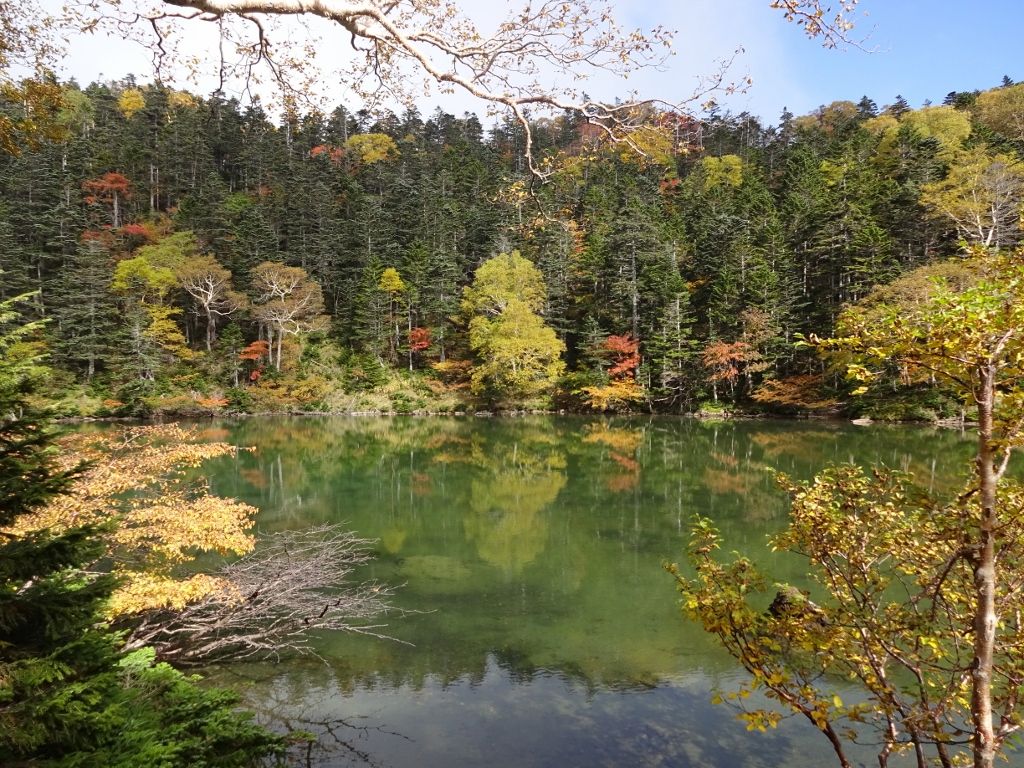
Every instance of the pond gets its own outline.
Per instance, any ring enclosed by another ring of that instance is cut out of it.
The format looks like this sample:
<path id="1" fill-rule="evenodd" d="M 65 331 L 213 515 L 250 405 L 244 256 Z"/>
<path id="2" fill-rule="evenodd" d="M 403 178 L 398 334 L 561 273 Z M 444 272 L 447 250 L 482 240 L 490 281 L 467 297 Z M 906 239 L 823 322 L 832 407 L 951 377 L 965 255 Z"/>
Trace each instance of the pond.
<path id="1" fill-rule="evenodd" d="M 376 541 L 376 558 L 360 575 L 400 586 L 394 603 L 415 613 L 389 619 L 386 631 L 399 642 L 343 634 L 318 638 L 320 657 L 216 669 L 214 679 L 237 688 L 266 720 L 313 731 L 320 739 L 301 759 L 316 766 L 370 765 L 417 768 L 477 766 L 830 766 L 832 756 L 823 737 L 804 721 L 791 718 L 768 734 L 748 733 L 729 708 L 711 704 L 713 691 L 733 688 L 743 673 L 700 629 L 681 618 L 672 579 L 662 570 L 663 561 L 680 559 L 694 512 L 714 518 L 728 545 L 752 556 L 778 580 L 799 580 L 799 562 L 768 551 L 764 539 L 784 524 L 788 501 L 775 484 L 774 470 L 805 479 L 830 462 L 881 463 L 914 472 L 924 486 L 954 489 L 969 470 L 972 442 L 956 431 L 807 422 L 704 422 L 674 418 L 604 419 L 538 417 L 506 418 L 402 418 L 262 419 L 212 425 L 203 434 L 257 449 L 210 465 L 212 489 L 259 506 L 258 528 L 266 532 L 339 522 Z"/>

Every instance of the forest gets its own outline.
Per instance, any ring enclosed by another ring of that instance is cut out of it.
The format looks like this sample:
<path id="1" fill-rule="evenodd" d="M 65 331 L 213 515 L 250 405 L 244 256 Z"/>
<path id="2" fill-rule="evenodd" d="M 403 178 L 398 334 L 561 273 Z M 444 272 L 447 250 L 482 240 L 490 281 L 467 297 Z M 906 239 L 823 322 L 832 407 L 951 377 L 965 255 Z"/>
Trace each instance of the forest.
<path id="1" fill-rule="evenodd" d="M 494 756 L 496 735 L 540 733 L 535 702 L 561 716 L 536 764 L 567 764 L 560 754 L 605 756 L 609 727 L 627 713 L 642 725 L 615 741 L 621 764 L 735 764 L 736 726 L 773 733 L 789 714 L 805 728 L 772 740 L 762 753 L 813 761 L 799 740 L 809 733 L 842 768 L 873 761 L 986 768 L 1018 749 L 1024 670 L 1024 495 L 1012 454 L 1024 441 L 1024 86 L 1009 78 L 913 107 L 901 96 L 830 102 L 803 116 L 784 111 L 774 125 L 715 107 L 714 95 L 732 91 L 724 69 L 675 104 L 625 95 L 606 104 L 566 85 L 540 86 L 546 67 L 574 79 L 591 69 L 618 76 L 666 65 L 672 30 L 625 30 L 600 1 L 538 2 L 483 35 L 455 4 L 425 0 L 362 4 L 292 0 L 168 0 L 147 10 L 94 0 L 61 6 L 60 16 L 0 0 L 0 762 L 17 766 L 310 765 L 329 737 L 354 760 L 376 765 L 375 752 L 347 741 L 346 717 L 381 693 L 397 723 L 355 728 L 369 744 L 419 726 L 443 757 L 467 732 L 408 707 L 425 698 L 485 718 L 455 762 Z M 134 77 L 85 85 L 53 74 L 62 34 L 147 30 L 153 60 L 175 66 L 172 24 L 217 23 L 221 87 L 206 96 Z M 317 108 L 297 96 L 318 75 L 315 45 L 273 45 L 263 18 L 301 16 L 349 33 L 355 59 L 342 76 L 363 108 Z M 768 5 L 825 48 L 851 43 L 857 1 L 773 0 Z M 487 116 L 382 107 L 382 94 L 411 105 L 408 64 L 441 90 L 470 93 Z M 517 419 L 220 419 L 240 414 L 489 414 L 544 411 Z M 280 88 L 273 104 L 227 97 L 225 83 L 264 67 Z M 660 414 L 846 416 L 859 424 L 678 419 Z M 59 436 L 53 417 L 171 420 L 158 426 L 78 425 Z M 859 430 L 869 420 L 957 422 L 957 432 L 880 426 Z M 738 717 L 707 716 L 704 695 Z M 665 616 L 682 612 L 683 630 L 663 631 Z M 400 617 L 422 649 L 384 621 Z M 223 676 L 212 683 L 183 672 L 189 666 Z M 212 416 L 191 429 L 176 420 Z"/>
<path id="2" fill-rule="evenodd" d="M 531 121 L 532 151 L 550 171 L 543 181 L 524 164 L 524 128 L 511 118 L 488 125 L 473 114 L 350 111 L 341 105 L 326 115 L 290 107 L 278 118 L 256 104 L 136 83 L 58 84 L 62 103 L 55 131 L 26 150 L 0 157 L 0 300 L 32 292 L 27 320 L 44 320 L 55 369 L 45 393 L 65 416 L 173 416 L 239 412 L 457 412 L 497 408 L 596 411 L 837 413 L 878 418 L 930 420 L 956 416 L 960 405 L 940 387 L 890 370 L 888 391 L 851 398 L 843 370 L 798 341 L 832 335 L 842 307 L 901 277 L 902 290 L 952 272 L 970 247 L 1011 248 L 1021 239 L 1020 205 L 1024 197 L 1024 86 L 1007 78 L 994 89 L 952 93 L 914 110 L 899 95 L 881 107 L 870 98 L 834 102 L 800 117 L 786 112 L 770 127 L 748 114 L 716 113 L 700 120 L 671 112 L 652 112 L 633 152 L 572 113 Z"/>

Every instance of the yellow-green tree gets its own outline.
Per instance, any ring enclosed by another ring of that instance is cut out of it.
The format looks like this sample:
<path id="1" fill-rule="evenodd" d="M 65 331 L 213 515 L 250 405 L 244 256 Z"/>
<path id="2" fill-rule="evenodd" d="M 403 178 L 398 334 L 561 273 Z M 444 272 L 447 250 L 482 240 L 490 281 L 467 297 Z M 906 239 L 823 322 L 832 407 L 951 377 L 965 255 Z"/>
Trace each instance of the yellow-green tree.
<path id="1" fill-rule="evenodd" d="M 541 395 L 550 390 L 564 370 L 564 362 L 560 359 L 566 347 L 538 313 L 543 307 L 545 291 L 542 275 L 536 266 L 514 251 L 488 260 L 477 271 L 473 284 L 465 289 L 462 310 L 471 317 L 469 324 L 470 346 L 478 358 L 472 372 L 471 387 L 475 393 L 503 400 L 516 400 Z"/>
<path id="2" fill-rule="evenodd" d="M 388 315 L 387 319 L 388 331 L 388 359 L 393 363 L 397 361 L 400 342 L 400 320 L 399 305 L 402 296 L 408 288 L 398 272 L 394 267 L 388 267 L 383 270 L 377 286 L 388 297 Z"/>
<path id="3" fill-rule="evenodd" d="M 175 319 L 182 311 L 171 304 L 171 293 L 178 285 L 173 268 L 189 253 L 188 246 L 195 243 L 191 233 L 177 233 L 156 245 L 140 248 L 133 257 L 118 262 L 110 289 L 119 297 L 128 325 L 128 346 L 132 364 L 141 379 L 153 379 L 161 362 L 190 358 L 192 354 Z"/>
<path id="4" fill-rule="evenodd" d="M 961 237 L 970 243 L 994 247 L 1010 247 L 1020 240 L 1022 205 L 1024 201 L 1024 163 L 1011 154 L 990 152 L 984 145 L 953 154 L 949 172 L 945 178 L 923 186 L 921 200 L 936 216 L 952 223 Z"/>
<path id="5" fill-rule="evenodd" d="M 941 379 L 977 410 L 977 446 L 969 482 L 958 496 L 937 499 L 914 484 L 910 476 L 880 468 L 869 472 L 853 467 L 832 468 L 807 485 L 788 484 L 793 500 L 790 525 L 772 544 L 805 558 L 824 599 L 816 606 L 801 591 L 784 585 L 767 613 L 754 596 L 770 591 L 767 580 L 745 557 L 722 563 L 717 556 L 721 541 L 710 520 L 696 521 L 688 553 L 693 576 L 675 568 L 686 614 L 701 622 L 752 675 L 740 698 L 755 688 L 811 720 L 829 739 L 842 766 L 850 765 L 844 741 L 865 738 L 880 744 L 878 759 L 883 768 L 894 755 L 908 753 L 918 766 L 964 764 L 970 758 L 976 768 L 991 768 L 1010 736 L 1020 729 L 1019 692 L 1024 682 L 1024 580 L 1024 487 L 1006 475 L 1012 451 L 1024 441 L 1024 254 L 972 253 L 973 281 L 954 269 L 903 301 L 874 300 L 849 309 L 840 317 L 838 338 L 820 343 L 824 349 L 847 356 L 851 375 L 868 386 L 895 361 L 913 374 Z M 835 693 L 833 680 L 856 680 L 868 696 L 863 702 L 848 705 Z M 741 713 L 751 727 L 763 729 L 778 722 L 779 713 L 760 709 Z"/>
<path id="6" fill-rule="evenodd" d="M 1024 141 L 1024 82 L 1015 85 L 989 90 L 978 95 L 974 108 L 979 122 L 1009 139 L 1016 141 Z"/>

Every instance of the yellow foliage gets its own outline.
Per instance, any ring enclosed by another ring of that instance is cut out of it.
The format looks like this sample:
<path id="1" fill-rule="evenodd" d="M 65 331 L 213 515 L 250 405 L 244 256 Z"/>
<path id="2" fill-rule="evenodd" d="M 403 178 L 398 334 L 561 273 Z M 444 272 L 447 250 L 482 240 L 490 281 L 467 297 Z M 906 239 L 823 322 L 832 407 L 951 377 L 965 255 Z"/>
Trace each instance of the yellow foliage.
<path id="1" fill-rule="evenodd" d="M 389 294 L 397 294 L 406 291 L 406 286 L 399 273 L 394 267 L 387 267 L 382 273 L 378 285 L 379 289 Z"/>
<path id="2" fill-rule="evenodd" d="M 833 408 L 840 404 L 834 399 L 823 395 L 824 379 L 820 374 L 805 374 L 788 377 L 784 379 L 774 379 L 763 382 L 752 395 L 752 399 L 759 403 L 768 404 L 778 407 L 789 407 L 819 409 Z"/>
<path id="3" fill-rule="evenodd" d="M 400 155 L 397 145 L 387 134 L 372 133 L 354 135 L 345 142 L 345 151 L 363 165 L 373 165 L 379 162 L 396 158 Z"/>
<path id="4" fill-rule="evenodd" d="M 156 608 L 179 610 L 191 603 L 195 602 L 212 593 L 225 591 L 230 588 L 224 580 L 203 573 L 183 580 L 142 572 L 133 574 L 131 579 L 112 596 L 107 608 L 109 616 L 122 616 L 138 613 Z"/>
<path id="5" fill-rule="evenodd" d="M 1024 84 L 1019 84 L 994 89 L 980 93 L 975 103 L 975 109 L 978 120 L 985 126 L 1014 141 L 1021 141 L 1024 137 Z"/>
<path id="6" fill-rule="evenodd" d="M 958 151 L 970 134 L 972 129 L 969 115 L 951 106 L 939 105 L 915 110 L 904 115 L 901 122 L 910 126 L 923 137 L 936 139 L 940 146 L 939 157 L 946 160 L 952 159 L 954 153 Z"/>
<path id="7" fill-rule="evenodd" d="M 169 92 L 168 97 L 168 104 L 173 108 L 192 108 L 196 106 L 196 98 L 187 92 L 174 90 Z"/>
<path id="8" fill-rule="evenodd" d="M 869 119 L 862 123 L 862 128 L 875 136 L 881 136 L 898 130 L 899 122 L 895 116 L 885 113 Z"/>
<path id="9" fill-rule="evenodd" d="M 700 164 L 704 174 L 704 185 L 707 190 L 715 189 L 724 186 L 738 188 L 743 183 L 743 166 L 742 159 L 735 155 L 726 155 L 719 157 L 705 157 Z"/>
<path id="10" fill-rule="evenodd" d="M 583 440 L 587 443 L 605 445 L 614 450 L 623 453 L 633 453 L 638 449 L 644 438 L 643 430 L 634 429 L 612 428 L 604 424 L 594 426 Z"/>
<path id="11" fill-rule="evenodd" d="M 675 144 L 673 134 L 668 128 L 651 125 L 645 125 L 629 133 L 627 139 L 617 145 L 620 159 L 624 162 L 645 167 L 653 165 L 672 167 L 675 163 Z"/>
<path id="12" fill-rule="evenodd" d="M 67 495 L 60 496 L 34 514 L 21 517 L 11 532 L 20 534 L 46 529 L 60 531 L 79 525 L 108 526 L 106 555 L 123 584 L 113 595 L 108 611 L 113 615 L 164 607 L 178 607 L 219 587 L 217 580 L 209 577 L 177 578 L 175 569 L 192 560 L 197 553 L 243 554 L 252 550 L 255 542 L 249 531 L 256 509 L 239 501 L 212 496 L 205 482 L 192 480 L 191 474 L 206 460 L 233 453 L 236 448 L 224 443 L 198 443 L 193 431 L 178 425 L 160 425 L 71 436 L 63 441 L 59 464 L 67 470 L 84 461 L 91 462 Z"/>
<path id="13" fill-rule="evenodd" d="M 628 410 L 631 404 L 645 401 L 646 397 L 643 387 L 632 378 L 624 378 L 611 381 L 607 385 L 583 387 L 581 391 L 586 395 L 587 403 L 590 408 L 599 411 L 613 411 Z"/>
<path id="14" fill-rule="evenodd" d="M 118 99 L 118 107 L 125 118 L 129 119 L 136 113 L 145 107 L 145 100 L 141 91 L 137 89 L 127 89 L 121 93 Z"/>

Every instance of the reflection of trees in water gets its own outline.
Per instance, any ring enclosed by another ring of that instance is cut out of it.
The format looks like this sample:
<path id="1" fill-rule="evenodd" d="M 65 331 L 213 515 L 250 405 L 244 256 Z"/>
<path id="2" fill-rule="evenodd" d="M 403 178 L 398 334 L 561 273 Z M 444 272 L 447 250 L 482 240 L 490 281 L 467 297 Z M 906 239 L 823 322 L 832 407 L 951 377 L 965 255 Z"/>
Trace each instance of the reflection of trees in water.
<path id="1" fill-rule="evenodd" d="M 679 768 L 728 765 L 740 768 L 773 768 L 779 765 L 812 763 L 821 750 L 814 750 L 816 731 L 796 720 L 766 734 L 746 735 L 742 725 L 708 705 L 709 691 L 723 687 L 725 681 L 699 673 L 683 678 L 601 684 L 571 667 L 556 670 L 535 666 L 527 655 L 508 648 L 487 655 L 484 666 L 451 678 L 429 675 L 414 685 L 382 676 L 361 681 L 358 689 L 403 697 L 423 692 L 449 709 L 498 710 L 497 719 L 469 715 L 460 722 L 479 729 L 480 753 L 492 753 L 496 764 L 511 764 L 518 754 L 493 751 L 502 739 L 490 740 L 492 727 L 524 735 L 533 765 L 541 755 L 549 765 L 657 766 Z M 289 764 L 304 766 L 388 766 L 385 755 L 398 753 L 400 765 L 465 765 L 468 759 L 459 750 L 466 742 L 444 738 L 446 720 L 439 724 L 439 738 L 416 743 L 424 730 L 420 723 L 409 724 L 409 734 L 379 721 L 372 708 L 381 700 L 375 697 L 346 697 L 342 692 L 351 689 L 326 668 L 283 669 L 277 665 L 264 680 L 250 680 L 246 706 L 258 708 L 261 720 L 278 728 L 306 730 L 318 737 L 313 744 L 300 744 L 289 753 Z M 411 745 L 412 752 L 399 746 L 403 743 Z"/>
<path id="2" fill-rule="evenodd" d="M 408 740 L 405 736 L 383 723 L 374 723 L 370 715 L 360 713 L 336 714 L 339 707 L 349 710 L 344 694 L 352 689 L 341 687 L 329 668 L 321 664 L 309 669 L 296 660 L 284 673 L 278 664 L 266 665 L 247 664 L 218 668 L 211 679 L 240 693 L 242 706 L 255 714 L 256 722 L 276 732 L 286 734 L 306 734 L 313 738 L 297 738 L 288 749 L 284 759 L 287 765 L 311 768 L 315 766 L 387 768 L 388 764 L 375 757 L 367 741 L 380 736 Z"/>
<path id="3" fill-rule="evenodd" d="M 475 440 L 470 453 L 470 461 L 475 471 L 470 487 L 469 503 L 462 520 L 467 539 L 473 542 L 481 559 L 500 568 L 507 573 L 518 573 L 544 551 L 548 536 L 548 519 L 544 512 L 556 499 L 567 481 L 565 473 L 566 460 L 557 436 L 539 426 L 520 424 L 511 442 L 503 439 Z"/>
<path id="4" fill-rule="evenodd" d="M 467 538 L 475 543 L 480 558 L 510 573 L 517 573 L 534 560 L 545 549 L 548 533 L 548 520 L 542 513 L 554 501 L 567 482 L 563 472 L 528 474 L 513 470 L 473 480 L 469 507 L 464 517 L 464 526 Z"/>
<path id="5" fill-rule="evenodd" d="M 639 485 L 641 465 L 637 458 L 638 452 L 645 439 L 645 431 L 641 428 L 612 427 L 608 422 L 600 422 L 589 426 L 583 442 L 587 444 L 604 446 L 608 452 L 608 457 L 618 466 L 619 470 L 605 479 L 605 487 L 612 493 L 621 493 L 633 490 Z"/>
<path id="6" fill-rule="evenodd" d="M 215 481 L 219 493 L 240 493 L 268 511 L 259 523 L 270 530 L 341 520 L 380 543 L 372 577 L 404 586 L 397 598 L 404 607 L 432 611 L 394 623 L 395 634 L 417 646 L 326 640 L 322 655 L 335 661 L 334 683 L 352 690 L 477 684 L 495 659 L 509 675 L 531 680 L 551 675 L 595 691 L 638 690 L 661 683 L 667 670 L 678 670 L 682 653 L 697 659 L 705 670 L 724 669 L 732 661 L 709 654 L 698 630 L 690 634 L 676 622 L 672 596 L 666 594 L 660 562 L 677 557 L 685 542 L 685 523 L 695 511 L 714 516 L 728 538 L 759 554 L 766 532 L 783 521 L 788 504 L 770 469 L 806 479 L 828 461 L 869 456 L 915 456 L 938 477 L 960 467 L 956 434 L 797 423 L 738 422 L 710 423 L 669 418 L 418 418 L 251 420 L 232 428 L 236 444 L 259 444 L 257 455 L 244 454 Z M 264 485 L 248 483 L 244 471 Z M 772 571 L 789 575 L 783 564 Z"/>
<path id="7" fill-rule="evenodd" d="M 407 492 L 415 496 L 428 496 L 433 490 L 430 476 L 417 468 L 417 455 L 428 453 L 427 444 L 466 440 L 459 435 L 472 425 L 456 419 L 358 417 L 250 419 L 236 425 L 232 432 L 235 445 L 258 445 L 256 454 L 242 458 L 238 471 L 238 479 L 242 484 L 236 493 L 251 497 L 256 490 L 261 508 L 272 513 L 275 520 L 272 527 L 287 527 L 316 516 L 320 523 L 335 519 L 338 499 L 325 491 L 331 478 L 359 474 L 379 478 L 382 489 L 395 493 Z M 226 488 L 222 491 L 230 494 L 232 489 Z"/>

